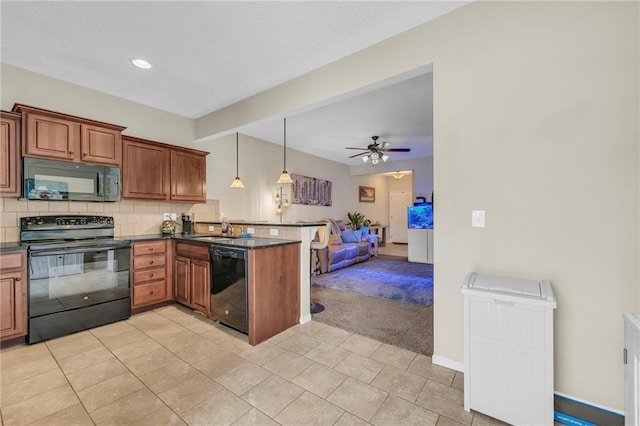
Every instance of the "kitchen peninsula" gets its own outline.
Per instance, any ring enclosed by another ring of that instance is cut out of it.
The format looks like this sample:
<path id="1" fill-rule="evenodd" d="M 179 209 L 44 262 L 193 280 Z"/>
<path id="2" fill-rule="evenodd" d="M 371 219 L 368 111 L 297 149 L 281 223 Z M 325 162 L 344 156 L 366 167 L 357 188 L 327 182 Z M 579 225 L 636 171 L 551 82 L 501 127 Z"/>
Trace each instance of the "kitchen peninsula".
<path id="1" fill-rule="evenodd" d="M 274 238 L 281 239 L 296 240 L 300 241 L 299 271 L 300 287 L 300 314 L 299 323 L 305 323 L 311 320 L 311 313 L 310 309 L 311 299 L 311 279 L 310 275 L 311 267 L 311 242 L 314 238 L 319 228 L 327 226 L 327 222 L 272 223 L 256 221 L 236 221 L 232 220 L 228 222 L 232 226 L 236 237 L 242 233 L 250 233 L 255 237 Z M 195 228 L 196 232 L 201 233 L 220 234 L 222 222 L 207 222 L 196 223 Z"/>

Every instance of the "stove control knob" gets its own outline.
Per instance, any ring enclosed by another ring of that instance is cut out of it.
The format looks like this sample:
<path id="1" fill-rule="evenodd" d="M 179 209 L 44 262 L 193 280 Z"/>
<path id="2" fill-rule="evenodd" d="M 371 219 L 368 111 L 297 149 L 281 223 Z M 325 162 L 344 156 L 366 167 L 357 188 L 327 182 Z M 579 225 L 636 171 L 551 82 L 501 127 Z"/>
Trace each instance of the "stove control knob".
<path id="1" fill-rule="evenodd" d="M 101 224 L 104 224 L 105 222 L 105 220 L 102 216 L 99 220 L 100 225 Z"/>
<path id="2" fill-rule="evenodd" d="M 24 226 L 28 227 L 32 225 L 32 224 L 31 220 L 24 220 L 23 222 L 23 226 Z"/>
<path id="3" fill-rule="evenodd" d="M 43 225 L 44 223 L 45 222 L 41 219 L 37 219 L 35 223 L 37 224 L 35 225 Z"/>

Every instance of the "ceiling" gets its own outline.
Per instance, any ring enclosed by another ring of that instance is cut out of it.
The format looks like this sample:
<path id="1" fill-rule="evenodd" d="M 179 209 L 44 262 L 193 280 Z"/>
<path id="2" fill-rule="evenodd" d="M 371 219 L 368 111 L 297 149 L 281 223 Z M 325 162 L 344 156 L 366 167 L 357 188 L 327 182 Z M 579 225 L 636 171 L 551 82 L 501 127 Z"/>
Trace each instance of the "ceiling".
<path id="1" fill-rule="evenodd" d="M 329 63 L 465 5 L 469 1 L 323 1 L 257 2 L 231 1 L 163 2 L 138 1 L 122 2 L 1 2 L 1 58 L 3 62 L 190 118 L 197 118 Z M 358 164 L 359 160 L 344 158 L 356 152 L 344 150 L 345 146 L 367 146 L 374 134 L 392 143 L 391 147 L 409 147 L 413 150 L 405 158 L 429 154 L 432 132 L 430 75 L 411 79 L 288 118 L 287 146 L 347 164 Z M 276 143 L 282 143 L 282 124 L 275 121 L 250 125 L 239 131 Z M 144 58 L 152 64 L 151 70 L 136 69 L 129 61 L 134 58 Z M 391 159 L 402 158 L 396 152 Z"/>

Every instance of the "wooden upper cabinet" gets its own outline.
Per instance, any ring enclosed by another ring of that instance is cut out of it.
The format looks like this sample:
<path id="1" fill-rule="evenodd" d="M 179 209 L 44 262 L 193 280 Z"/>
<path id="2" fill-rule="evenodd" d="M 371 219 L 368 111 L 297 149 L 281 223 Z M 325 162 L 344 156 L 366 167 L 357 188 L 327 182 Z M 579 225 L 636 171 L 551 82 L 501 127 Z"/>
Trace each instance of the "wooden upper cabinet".
<path id="1" fill-rule="evenodd" d="M 20 146 L 21 118 L 20 114 L 2 111 L 0 113 L 0 197 L 19 197 L 21 187 L 19 183 L 21 175 Z"/>
<path id="2" fill-rule="evenodd" d="M 124 127 L 19 104 L 16 104 L 12 111 L 22 113 L 22 125 L 23 137 L 22 154 L 25 156 L 118 166 L 122 166 L 122 138 L 121 133 Z"/>
<path id="3" fill-rule="evenodd" d="M 122 140 L 121 131 L 90 125 L 82 125 L 81 149 L 83 162 L 87 162 L 121 166 L 122 162 Z"/>
<path id="4" fill-rule="evenodd" d="M 206 202 L 206 158 L 207 152 L 178 147 L 128 136 L 123 136 L 123 198 L 134 199 L 143 199 L 196 202 Z"/>
<path id="5" fill-rule="evenodd" d="M 206 202 L 206 157 L 200 154 L 183 151 L 172 150 L 171 155 L 171 199 L 177 201 Z"/>
<path id="6" fill-rule="evenodd" d="M 170 149 L 144 140 L 124 136 L 123 141 L 123 165 L 122 169 L 123 193 L 123 198 L 166 200 L 170 200 Z"/>

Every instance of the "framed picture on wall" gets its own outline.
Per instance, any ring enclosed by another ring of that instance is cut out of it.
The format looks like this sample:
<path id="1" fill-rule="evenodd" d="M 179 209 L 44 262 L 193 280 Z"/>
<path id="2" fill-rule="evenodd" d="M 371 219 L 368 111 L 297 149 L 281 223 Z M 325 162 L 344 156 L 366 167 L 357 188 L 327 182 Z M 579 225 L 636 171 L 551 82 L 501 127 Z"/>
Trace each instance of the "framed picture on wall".
<path id="1" fill-rule="evenodd" d="M 362 202 L 375 202 L 375 187 L 359 186 L 359 201 Z"/>

